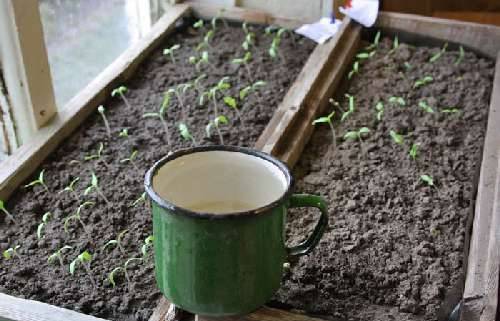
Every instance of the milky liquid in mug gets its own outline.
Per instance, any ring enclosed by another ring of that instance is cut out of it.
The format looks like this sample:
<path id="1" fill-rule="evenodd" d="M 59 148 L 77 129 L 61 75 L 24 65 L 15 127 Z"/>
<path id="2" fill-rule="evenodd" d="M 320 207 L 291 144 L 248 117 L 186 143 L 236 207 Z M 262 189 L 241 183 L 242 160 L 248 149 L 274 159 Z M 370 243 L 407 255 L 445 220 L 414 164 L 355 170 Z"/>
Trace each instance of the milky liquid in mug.
<path id="1" fill-rule="evenodd" d="M 256 208 L 257 207 L 245 201 L 239 200 L 225 200 L 223 201 L 205 201 L 198 203 L 193 204 L 187 207 L 189 210 L 201 213 L 224 214 L 246 211 Z"/>

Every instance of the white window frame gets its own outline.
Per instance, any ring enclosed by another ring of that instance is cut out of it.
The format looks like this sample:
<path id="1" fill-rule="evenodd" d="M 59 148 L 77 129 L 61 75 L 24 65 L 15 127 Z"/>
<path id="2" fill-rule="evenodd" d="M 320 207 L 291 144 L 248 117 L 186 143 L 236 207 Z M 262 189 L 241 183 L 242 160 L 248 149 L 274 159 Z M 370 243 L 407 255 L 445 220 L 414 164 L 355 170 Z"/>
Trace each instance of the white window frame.
<path id="1" fill-rule="evenodd" d="M 4 82 L 4 97 L 0 99 L 4 118 L 2 123 L 6 128 L 0 135 L 4 140 L 8 140 L 6 151 L 12 152 L 22 144 L 30 141 L 36 134 L 38 130 L 47 124 L 55 116 L 57 112 L 52 81 L 40 16 L 38 0 L 0 0 L 0 58 L 1 70 Z M 2 134 L 8 131 L 8 135 Z"/>

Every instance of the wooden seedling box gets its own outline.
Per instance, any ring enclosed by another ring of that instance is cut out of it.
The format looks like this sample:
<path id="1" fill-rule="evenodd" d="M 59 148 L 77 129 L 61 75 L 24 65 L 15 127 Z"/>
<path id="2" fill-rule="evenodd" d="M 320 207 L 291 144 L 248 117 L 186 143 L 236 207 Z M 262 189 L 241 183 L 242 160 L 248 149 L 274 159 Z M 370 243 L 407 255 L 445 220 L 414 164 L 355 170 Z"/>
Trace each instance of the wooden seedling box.
<path id="1" fill-rule="evenodd" d="M 500 219 L 500 168 L 498 147 L 500 143 L 500 52 L 500 28 L 483 25 L 394 13 L 380 13 L 376 28 L 432 39 L 460 44 L 497 60 L 479 183 L 468 258 L 466 282 L 464 286 L 462 320 L 473 321 L 489 321 L 495 319 L 498 297 L 500 239 L 498 235 Z M 350 66 L 361 39 L 362 27 L 346 18 L 337 34 L 324 44 L 316 47 L 254 147 L 272 154 L 292 166 L 297 162 L 314 129 L 311 123 L 323 111 L 338 87 L 345 73 Z M 105 100 L 116 85 L 129 79 L 139 65 L 170 33 L 179 19 L 192 13 L 200 17 L 209 18 L 219 13 L 220 8 L 188 2 L 173 6 L 154 28 L 151 34 L 129 49 L 86 88 L 72 100 L 50 125 L 42 129 L 35 140 L 23 146 L 0 167 L 0 199 L 6 199 L 43 161 L 68 136 Z M 103 320 L 94 317 L 34 301 L 16 298 L 0 293 L 0 321 L 28 321 L 29 320 L 48 321 L 65 320 L 84 321 Z M 221 14 L 227 19 L 295 27 L 304 22 L 284 17 L 276 17 L 261 11 L 238 8 L 228 8 Z M 272 321 L 281 320 L 304 321 L 318 319 L 277 309 L 264 307 L 248 316 L 228 318 L 223 320 L 251 320 Z M 162 299 L 149 321 L 163 320 L 168 312 L 170 304 L 166 299 Z M 209 319 L 197 316 L 200 321 Z"/>

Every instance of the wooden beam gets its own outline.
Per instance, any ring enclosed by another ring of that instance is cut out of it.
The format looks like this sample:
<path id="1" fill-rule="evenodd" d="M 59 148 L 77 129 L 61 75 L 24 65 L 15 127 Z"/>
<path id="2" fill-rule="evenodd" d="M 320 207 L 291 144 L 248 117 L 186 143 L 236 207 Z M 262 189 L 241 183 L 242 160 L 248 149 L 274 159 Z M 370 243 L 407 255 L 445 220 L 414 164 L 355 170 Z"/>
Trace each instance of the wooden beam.
<path id="1" fill-rule="evenodd" d="M 37 130 L 49 122 L 57 112 L 51 75 L 48 60 L 39 9 L 39 4 L 37 0 L 29 0 L 21 1 L 8 0 L 0 2 L 0 40 L 2 44 L 0 48 L 0 58 L 4 75 L 5 83 L 12 107 L 11 116 L 15 121 L 17 139 L 23 143 L 30 141 L 36 134 Z"/>
<path id="2" fill-rule="evenodd" d="M 16 152 L 3 162 L 0 168 L 0 199 L 6 200 L 11 194 L 50 154 L 53 150 L 81 124 L 91 113 L 95 111 L 98 105 L 105 101 L 116 86 L 123 83 L 131 77 L 140 64 L 164 39 L 174 28 L 177 20 L 190 12 L 188 5 L 179 4 L 172 7 L 152 29 L 150 33 L 128 49 L 86 87 L 69 102 L 49 125 L 41 129 L 32 141 L 20 147 Z"/>
<path id="3" fill-rule="evenodd" d="M 492 96 L 490 105 L 486 135 L 483 149 L 483 153 L 473 227 L 470 244 L 466 278 L 463 300 L 462 320 L 473 321 L 489 321 L 495 319 L 498 302 L 499 270 L 500 261 L 499 257 L 500 243 L 500 161 L 499 153 L 500 139 L 500 93 L 500 52 L 497 56 Z"/>
<path id="4" fill-rule="evenodd" d="M 251 23 L 271 25 L 277 25 L 283 27 L 294 29 L 304 24 L 306 21 L 301 19 L 276 16 L 264 11 L 238 7 L 229 7 L 217 5 L 210 5 L 205 3 L 201 3 L 192 0 L 184 1 L 191 6 L 194 13 L 198 18 L 209 19 L 218 15 L 226 19 L 236 21 L 246 21 Z"/>
<path id="5" fill-rule="evenodd" d="M 381 12 L 378 17 L 376 27 L 401 30 L 422 35 L 444 41 L 461 44 L 469 48 L 477 51 L 494 59 L 500 50 L 500 27 L 460 21 L 434 18 L 408 14 Z"/>
<path id="6" fill-rule="evenodd" d="M 43 303 L 36 301 L 17 298 L 0 293 L 0 321 L 60 321 L 64 320 L 73 321 L 107 321 L 104 319 L 98 318 L 66 309 Z"/>
<path id="7" fill-rule="evenodd" d="M 350 64 L 353 57 L 358 48 L 358 44 L 360 39 L 361 27 L 349 19 L 345 18 L 339 31 L 332 39 L 316 48 L 312 53 L 302 71 L 290 88 L 283 101 L 278 108 L 270 122 L 256 143 L 255 147 L 267 153 L 274 155 L 292 167 L 298 159 L 313 131 L 312 124 L 313 119 L 324 109 Z"/>
<path id="8" fill-rule="evenodd" d="M 324 320 L 307 316 L 307 315 L 293 313 L 283 310 L 266 307 L 263 307 L 258 310 L 250 314 L 242 316 L 230 317 L 214 318 L 201 316 L 197 315 L 195 321 L 324 321 Z"/>

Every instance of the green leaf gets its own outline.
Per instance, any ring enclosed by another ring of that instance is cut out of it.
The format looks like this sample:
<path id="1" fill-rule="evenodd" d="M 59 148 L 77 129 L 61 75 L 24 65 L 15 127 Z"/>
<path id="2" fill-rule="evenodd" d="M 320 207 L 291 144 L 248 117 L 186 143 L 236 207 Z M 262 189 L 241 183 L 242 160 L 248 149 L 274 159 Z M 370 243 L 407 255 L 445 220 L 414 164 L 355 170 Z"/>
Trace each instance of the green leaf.
<path id="1" fill-rule="evenodd" d="M 406 69 L 406 70 L 410 70 L 412 67 L 412 65 L 407 62 L 406 63 L 405 61 L 404 66 Z"/>
<path id="2" fill-rule="evenodd" d="M 404 143 L 404 139 L 403 135 L 399 134 L 392 130 L 390 130 L 390 135 L 394 142 L 400 145 L 402 145 Z"/>
<path id="3" fill-rule="evenodd" d="M 193 24 L 193 27 L 196 29 L 202 28 L 204 25 L 204 21 L 201 19 L 197 21 Z"/>
<path id="4" fill-rule="evenodd" d="M 112 246 L 117 246 L 119 242 L 117 241 L 119 240 L 111 240 L 109 241 L 104 245 L 102 249 L 104 250 L 109 247 Z"/>
<path id="5" fill-rule="evenodd" d="M 193 138 L 193 137 L 189 131 L 189 130 L 186 124 L 182 123 L 179 123 L 178 127 L 181 135 L 185 140 L 189 140 Z"/>
<path id="6" fill-rule="evenodd" d="M 343 136 L 344 140 L 355 140 L 359 138 L 358 132 L 356 131 L 349 131 Z"/>
<path id="7" fill-rule="evenodd" d="M 14 249 L 10 248 L 2 252 L 4 259 L 9 260 L 12 258 L 13 250 Z"/>
<path id="8" fill-rule="evenodd" d="M 98 179 L 94 172 L 92 172 L 91 175 L 92 175 L 91 180 L 91 185 L 95 187 L 99 186 L 98 185 Z"/>
<path id="9" fill-rule="evenodd" d="M 378 111 L 382 111 L 384 110 L 384 106 L 383 102 L 380 101 L 376 103 L 375 109 Z"/>
<path id="10" fill-rule="evenodd" d="M 427 184 L 429 186 L 434 186 L 434 182 L 432 176 L 425 174 L 420 176 L 420 180 Z"/>
<path id="11" fill-rule="evenodd" d="M 144 260 L 141 258 L 130 258 L 125 262 L 124 267 L 125 271 L 128 267 L 128 265 L 132 263 L 138 261 L 136 262 L 141 262 Z"/>
<path id="12" fill-rule="evenodd" d="M 362 52 L 364 53 L 360 53 L 355 56 L 359 59 L 367 59 L 371 57 L 370 53 L 368 53 Z"/>
<path id="13" fill-rule="evenodd" d="M 393 42 L 393 50 L 397 49 L 399 47 L 399 43 L 398 36 L 396 35 Z"/>
<path id="14" fill-rule="evenodd" d="M 214 123 L 213 122 L 209 122 L 206 126 L 205 130 L 206 134 L 206 135 L 209 139 L 211 136 L 211 130 L 214 125 Z"/>
<path id="15" fill-rule="evenodd" d="M 154 113 L 150 112 L 152 113 L 145 113 L 143 114 L 143 118 L 158 117 L 160 117 L 160 114 L 158 113 Z"/>
<path id="16" fill-rule="evenodd" d="M 215 126 L 219 127 L 219 124 L 228 124 L 228 120 L 226 116 L 222 115 L 218 115 L 220 116 L 216 117 L 214 121 L 215 125 Z"/>
<path id="17" fill-rule="evenodd" d="M 78 261 L 78 258 L 74 260 L 70 263 L 69 270 L 70 274 L 73 275 L 74 275 L 75 269 L 76 269 L 76 265 Z"/>
<path id="18" fill-rule="evenodd" d="M 462 46 L 460 46 L 459 49 L 459 55 L 454 64 L 456 65 L 461 64 L 459 63 L 463 60 L 465 53 L 465 52 Z"/>
<path id="19" fill-rule="evenodd" d="M 389 98 L 389 102 L 394 104 L 395 103 L 399 104 L 401 106 L 406 106 L 406 102 L 405 102 L 404 98 L 396 96 L 392 96 Z"/>
<path id="20" fill-rule="evenodd" d="M 122 85 L 123 86 L 120 86 L 116 88 L 112 91 L 111 96 L 114 97 L 120 95 L 122 95 L 128 91 L 127 87 L 126 87 Z"/>
<path id="21" fill-rule="evenodd" d="M 360 128 L 358 132 L 360 136 L 363 134 L 368 134 L 370 131 L 370 129 L 366 127 L 361 127 L 363 128 Z"/>
<path id="22" fill-rule="evenodd" d="M 45 225 L 45 223 L 42 223 L 38 225 L 37 232 L 37 238 L 40 239 L 42 238 L 42 232 Z"/>
<path id="23" fill-rule="evenodd" d="M 78 259 L 82 262 L 90 262 L 92 259 L 92 255 L 87 251 L 85 251 L 81 253 L 78 257 Z"/>
<path id="24" fill-rule="evenodd" d="M 373 43 L 376 46 L 378 46 L 381 35 L 381 33 L 382 32 L 378 31 L 375 36 Z"/>
<path id="25" fill-rule="evenodd" d="M 223 99 L 224 103 L 228 106 L 234 109 L 237 109 L 237 104 L 236 99 L 230 96 L 225 96 Z"/>
<path id="26" fill-rule="evenodd" d="M 117 285 L 116 284 L 114 278 L 116 273 L 123 270 L 123 268 L 121 267 L 117 267 L 113 269 L 108 276 L 108 279 L 113 288 Z"/>
<path id="27" fill-rule="evenodd" d="M 45 224 L 46 223 L 51 219 L 52 214 L 51 212 L 47 212 L 42 216 L 42 220 Z"/>
<path id="28" fill-rule="evenodd" d="M 443 113 L 459 113 L 460 111 L 459 109 L 455 108 L 447 108 L 439 110 Z"/>
<path id="29" fill-rule="evenodd" d="M 252 91 L 252 86 L 248 86 L 246 87 L 241 90 L 240 89 L 239 96 L 240 100 L 244 100 L 248 95 L 250 91 L 251 89 Z"/>
<path id="30" fill-rule="evenodd" d="M 409 155 L 413 160 L 417 160 L 416 159 L 418 155 L 418 152 L 419 144 L 415 143 L 413 143 L 409 151 Z"/>
<path id="31" fill-rule="evenodd" d="M 418 105 L 426 112 L 430 113 L 434 113 L 434 111 L 432 107 L 428 105 L 425 101 L 420 101 Z"/>
<path id="32" fill-rule="evenodd" d="M 326 115 L 325 117 L 321 117 L 313 121 L 312 124 L 314 125 L 322 123 L 330 123 L 330 117 L 329 119 Z"/>

